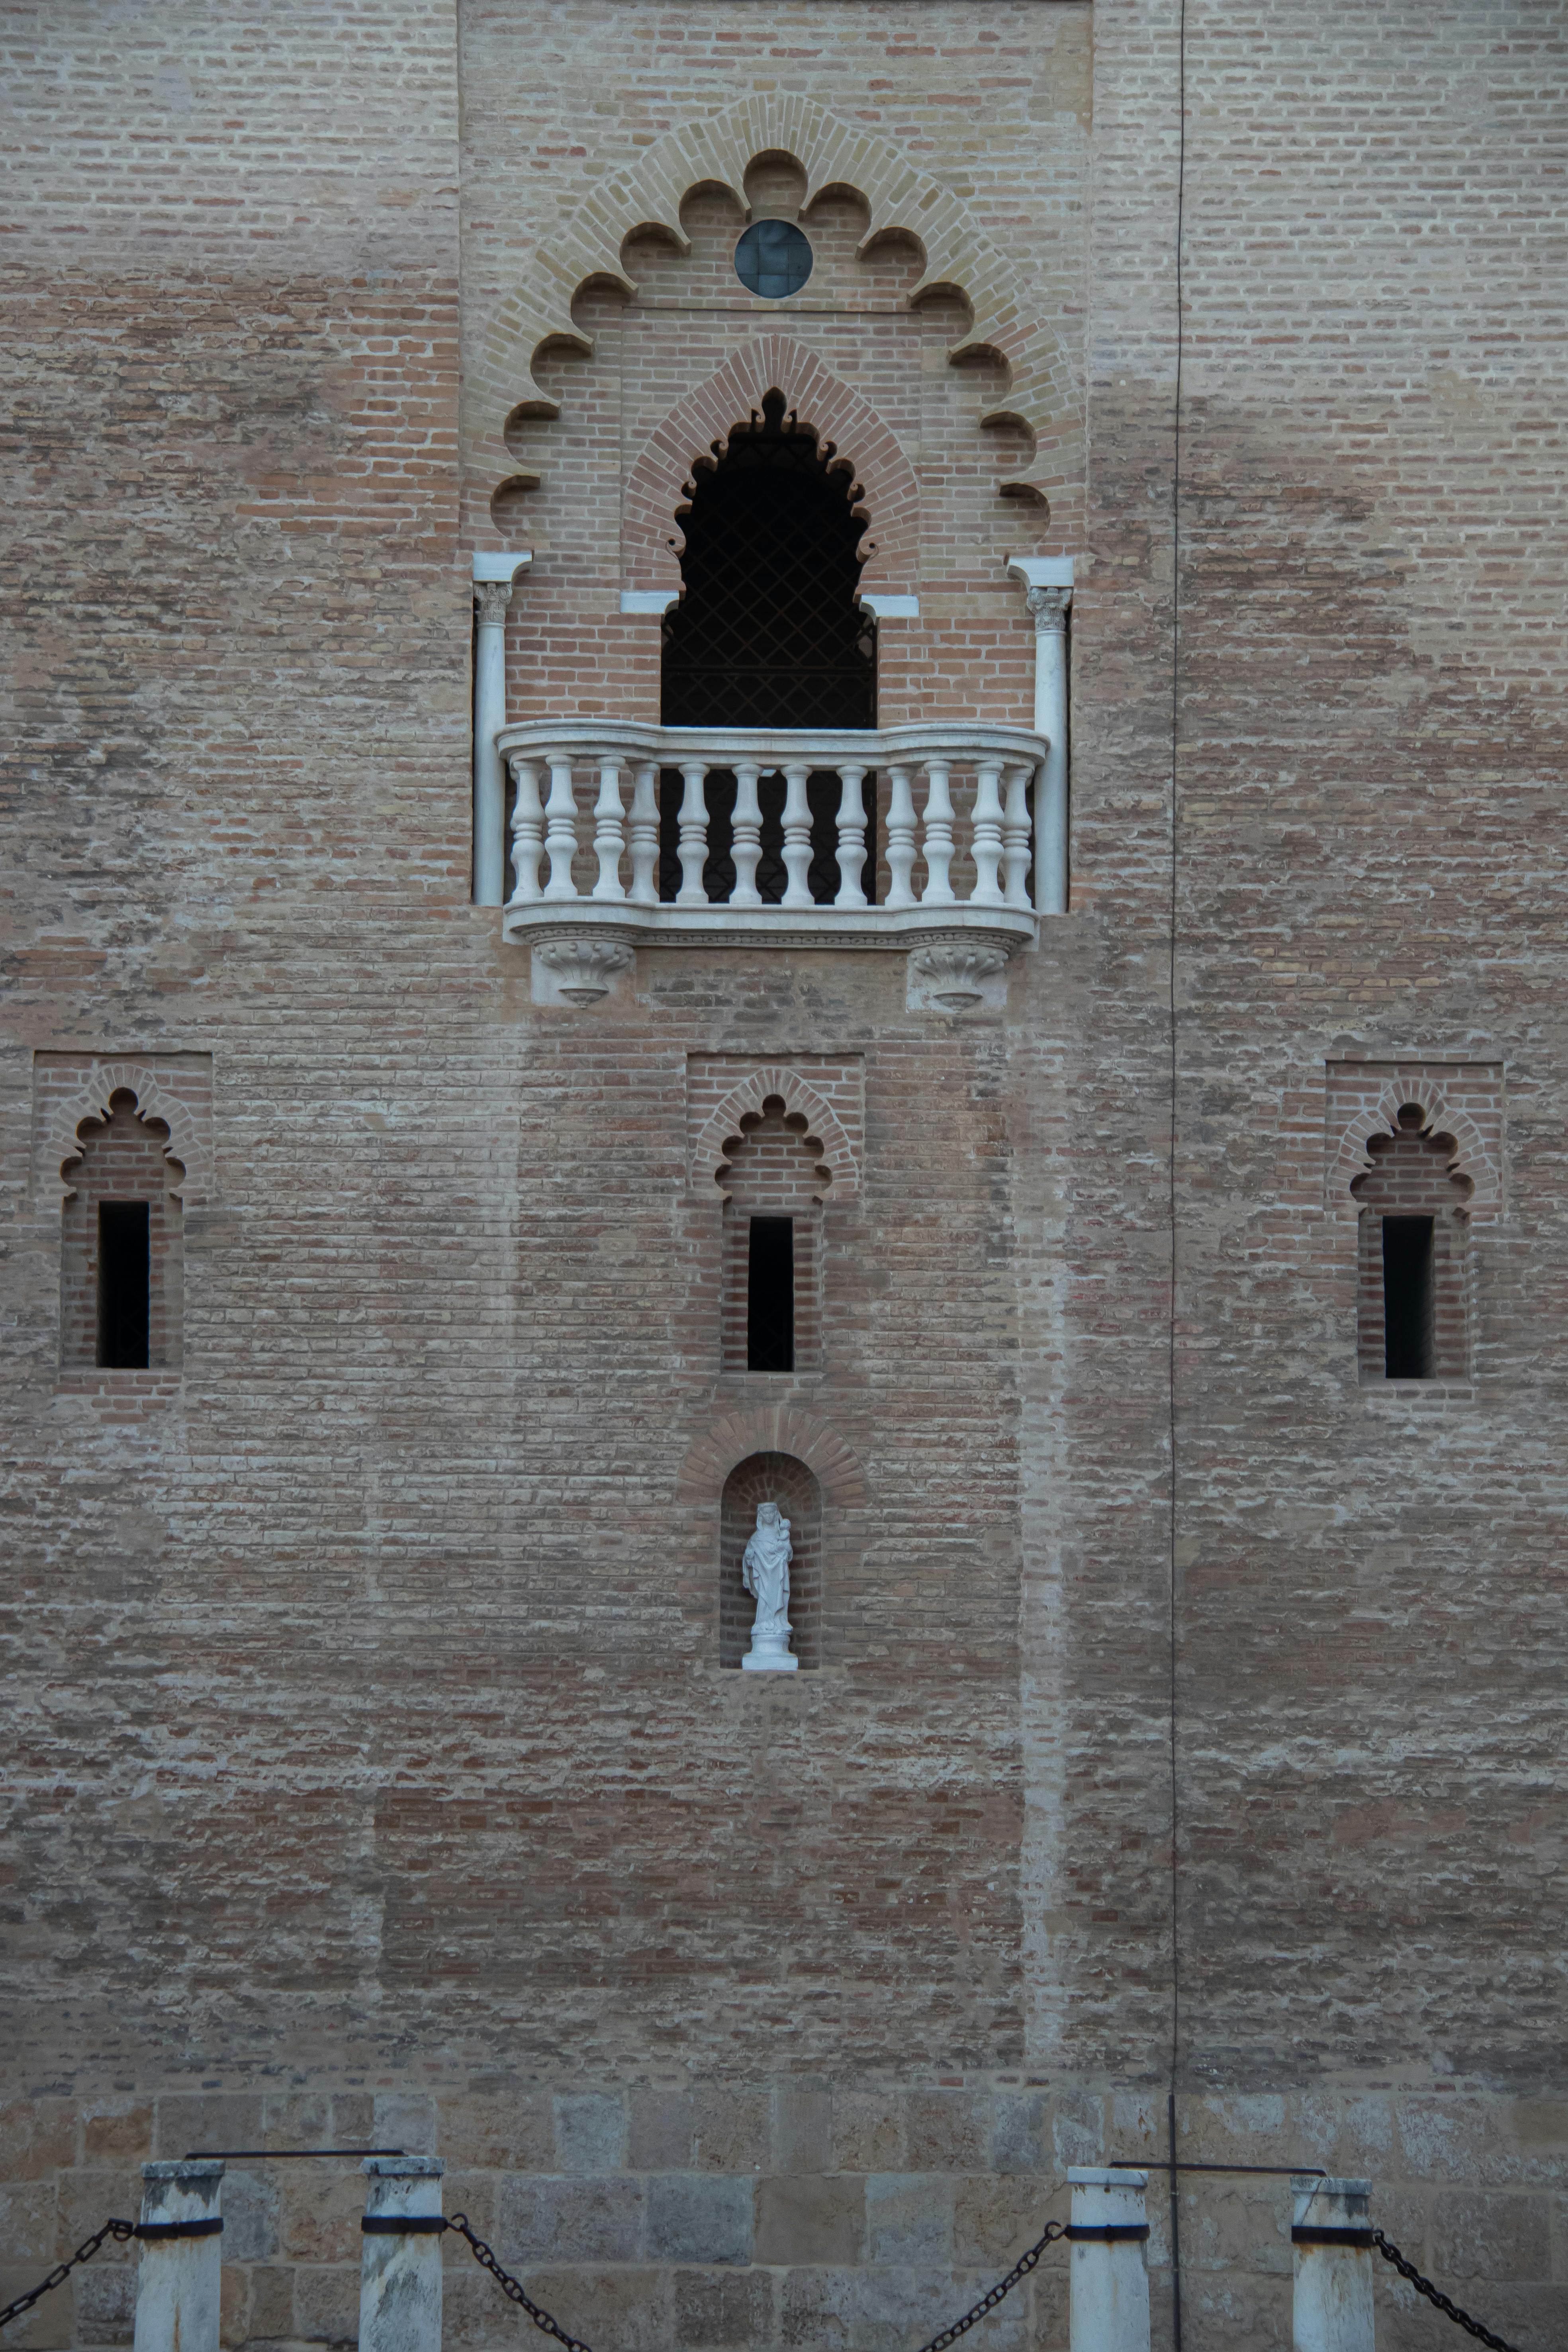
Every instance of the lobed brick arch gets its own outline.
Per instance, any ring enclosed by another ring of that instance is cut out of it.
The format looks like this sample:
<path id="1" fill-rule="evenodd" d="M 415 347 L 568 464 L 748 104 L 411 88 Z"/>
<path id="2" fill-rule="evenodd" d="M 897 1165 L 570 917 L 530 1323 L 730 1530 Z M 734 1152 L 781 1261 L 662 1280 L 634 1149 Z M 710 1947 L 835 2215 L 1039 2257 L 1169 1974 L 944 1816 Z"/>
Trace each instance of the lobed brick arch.
<path id="1" fill-rule="evenodd" d="M 819 1482 L 825 1510 L 837 1517 L 864 1507 L 868 1498 L 863 1469 L 853 1451 L 826 1421 L 795 1405 L 784 1403 L 734 1411 L 714 1419 L 691 1444 L 678 1473 L 677 1502 L 717 1506 L 726 1482 L 737 1465 L 757 1454 L 786 1454 L 805 1465 Z"/>
<path id="2" fill-rule="evenodd" d="M 633 296 L 637 289 L 622 264 L 622 245 L 637 230 L 656 229 L 687 252 L 679 215 L 687 194 L 702 184 L 721 186 L 747 211 L 744 183 L 749 164 L 763 154 L 786 154 L 805 173 L 805 205 L 828 187 L 846 187 L 860 198 L 870 215 L 864 246 L 892 229 L 914 237 L 925 257 L 922 277 L 910 297 L 950 288 L 965 299 L 972 314 L 969 331 L 950 348 L 950 359 L 993 352 L 1009 372 L 1005 405 L 981 422 L 1017 419 L 1033 435 L 1034 451 L 1027 467 L 1001 485 L 1003 492 L 1048 504 L 1051 489 L 1077 484 L 1082 467 L 1083 404 L 1063 343 L 1049 321 L 1038 319 L 1015 267 L 979 230 L 962 198 L 912 164 L 907 152 L 800 94 L 758 94 L 668 134 L 625 169 L 611 172 L 571 219 L 537 248 L 527 279 L 499 304 L 484 331 L 465 390 L 465 438 L 478 463 L 493 465 L 499 477 L 527 483 L 539 478 L 516 474 L 506 447 L 505 425 L 513 410 L 548 418 L 560 409 L 531 374 L 542 349 L 563 343 L 591 356 L 594 341 L 573 319 L 574 299 L 591 282 L 608 283 Z"/>
<path id="3" fill-rule="evenodd" d="M 798 1073 L 784 1066 L 762 1066 L 737 1084 L 703 1124 L 692 1153 L 690 1173 L 693 1189 L 705 1198 L 714 1177 L 720 1181 L 714 1189 L 721 1195 L 722 1179 L 730 1164 L 724 1145 L 736 1135 L 743 1116 L 762 1113 L 763 1102 L 772 1096 L 783 1098 L 787 1115 L 800 1113 L 809 1122 L 808 1138 L 819 1143 L 835 1202 L 854 1197 L 858 1191 L 859 1169 L 851 1145 L 839 1118 L 821 1095 Z"/>
<path id="4" fill-rule="evenodd" d="M 1329 1160 L 1330 1208 L 1350 1215 L 1358 1213 L 1352 1186 L 1375 1166 L 1367 1150 L 1373 1136 L 1400 1133 L 1398 1113 L 1402 1106 L 1417 1105 L 1426 1115 L 1424 1130 L 1452 1137 L 1457 1149 L 1450 1165 L 1454 1173 L 1468 1177 L 1474 1188 L 1466 1204 L 1470 1213 L 1499 1213 L 1501 1206 L 1500 1168 L 1468 1111 L 1450 1104 L 1442 1083 L 1423 1073 L 1392 1076 L 1384 1086 L 1374 1106 L 1362 1105 L 1342 1129 Z"/>
<path id="5" fill-rule="evenodd" d="M 672 541 L 675 511 L 694 465 L 725 446 L 732 429 L 760 409 L 766 391 L 777 387 L 802 424 L 816 430 L 819 446 L 831 442 L 856 473 L 870 517 L 861 583 L 902 592 L 912 586 L 918 572 L 919 492 L 913 467 L 891 429 L 868 402 L 794 335 L 779 333 L 756 338 L 676 404 L 649 436 L 628 476 L 622 529 L 624 586 L 678 594 L 681 584 L 677 549 Z"/>
<path id="6" fill-rule="evenodd" d="M 185 1206 L 211 1193 L 213 1173 L 207 1147 L 191 1107 L 174 1096 L 152 1066 L 132 1059 L 95 1062 L 79 1088 L 52 1108 L 49 1127 L 43 1140 L 44 1164 L 58 1181 L 58 1207 L 75 1197 L 75 1188 L 65 1174 L 68 1166 L 81 1156 L 82 1145 L 77 1130 L 85 1119 L 108 1119 L 110 1098 L 116 1092 L 128 1091 L 135 1097 L 139 1118 L 161 1121 L 170 1131 L 163 1156 L 184 1171 L 168 1191 Z"/>

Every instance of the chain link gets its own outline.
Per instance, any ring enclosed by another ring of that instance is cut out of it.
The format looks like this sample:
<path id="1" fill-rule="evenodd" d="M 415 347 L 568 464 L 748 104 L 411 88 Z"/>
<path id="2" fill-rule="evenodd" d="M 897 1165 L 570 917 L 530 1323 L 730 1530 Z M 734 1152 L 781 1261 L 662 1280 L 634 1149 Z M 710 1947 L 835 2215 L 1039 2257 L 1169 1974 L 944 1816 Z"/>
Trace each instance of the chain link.
<path id="1" fill-rule="evenodd" d="M 1042 2236 L 1024 2252 L 1011 2271 L 961 2318 L 921 2347 L 921 2352 L 943 2352 L 995 2307 L 1024 2277 L 1034 2271 L 1048 2245 L 1066 2235 L 1066 2224 L 1054 2220 L 1047 2224 Z"/>
<path id="2" fill-rule="evenodd" d="M 474 2232 L 466 2216 L 459 2213 L 447 2217 L 447 2228 L 462 2235 L 478 2263 L 494 2277 L 509 2298 L 521 2307 L 537 2328 L 554 2338 L 568 2352 L 590 2352 L 590 2347 L 566 2332 L 550 2314 L 532 2302 L 519 2281 L 501 2266 L 489 2246 Z"/>
<path id="3" fill-rule="evenodd" d="M 921 2347 L 921 2352 L 943 2352 L 985 2316 L 1037 2265 L 1047 2247 L 1066 2234 L 1066 2225 L 1053 2220 L 1037 2241 L 1025 2252 L 1010 2272 L 989 2290 L 965 2315 Z M 536 2327 L 553 2337 L 568 2352 L 591 2352 L 588 2347 L 564 2331 L 552 2315 L 531 2301 L 519 2281 L 501 2266 L 489 2246 L 478 2237 L 464 2215 L 458 2214 L 447 2218 L 447 2227 L 463 2236 L 478 2262 L 497 2280 L 505 2294 L 526 2313 Z"/>
<path id="4" fill-rule="evenodd" d="M 135 2237 L 137 2231 L 134 2222 L 111 2218 L 94 2234 L 83 2242 L 69 2257 L 61 2263 L 36 2287 L 0 2310 L 0 2330 L 29 2309 L 66 2280 L 75 2267 L 90 2261 L 108 2238 L 122 2243 Z"/>
<path id="5" fill-rule="evenodd" d="M 1491 2352 L 1517 2352 L 1515 2348 L 1461 2309 L 1420 2273 L 1380 2229 L 1373 2228 L 1371 2234 L 1377 2252 L 1425 2298 L 1474 2338 L 1491 2348 Z"/>

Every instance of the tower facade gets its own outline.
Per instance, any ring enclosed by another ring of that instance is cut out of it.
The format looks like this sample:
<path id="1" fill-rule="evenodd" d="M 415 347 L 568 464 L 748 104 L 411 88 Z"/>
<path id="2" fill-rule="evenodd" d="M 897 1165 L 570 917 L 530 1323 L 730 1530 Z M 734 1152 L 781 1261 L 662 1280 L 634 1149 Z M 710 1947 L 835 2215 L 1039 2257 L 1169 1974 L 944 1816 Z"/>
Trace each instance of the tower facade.
<path id="1" fill-rule="evenodd" d="M 48 2267 L 151 2154 L 387 2144 L 443 2157 L 458 2202 L 566 2326 L 597 2345 L 901 2347 L 936 2333 L 1037 2234 L 1066 2166 L 1121 2158 L 1370 2175 L 1384 2227 L 1496 2328 L 1544 2342 L 1568 2291 L 1552 2216 L 1563 2182 L 1560 1360 L 1567 1329 L 1560 654 L 1544 514 L 1562 478 L 1545 383 L 1563 347 L 1548 251 L 1563 62 L 1537 6 L 1053 0 L 789 0 L 774 10 L 595 0 L 132 7 L 13 10 L 24 458 L 8 534 L 21 627 L 5 1106 L 14 1613 L 11 2116 L 20 2273 Z M 357 2325 L 359 2184 L 299 2161 L 227 2181 L 226 2341 L 340 2344 Z M 1287 2183 L 1244 2170 L 1188 2175 L 1179 2200 L 1187 2325 L 1214 2345 L 1289 2340 Z M 130 2271 L 105 2261 L 31 2322 L 30 2347 L 121 2340 Z M 1065 2345 L 1065 2272 L 1044 2266 L 993 2326 Z M 487 2346 L 504 2324 L 478 2276 L 448 2293 L 447 2326 Z M 1172 2227 L 1162 2197 L 1150 2249 L 1158 2327 L 1170 2328 Z M 787 1648 L 760 1631 L 787 1520 Z"/>

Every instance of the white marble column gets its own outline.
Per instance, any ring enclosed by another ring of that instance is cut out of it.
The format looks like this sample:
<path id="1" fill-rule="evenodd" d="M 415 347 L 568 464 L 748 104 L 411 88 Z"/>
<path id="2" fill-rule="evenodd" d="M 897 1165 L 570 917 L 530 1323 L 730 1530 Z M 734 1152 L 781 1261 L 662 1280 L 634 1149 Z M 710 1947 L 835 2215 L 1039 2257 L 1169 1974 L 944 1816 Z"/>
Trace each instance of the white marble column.
<path id="1" fill-rule="evenodd" d="M 363 2241 L 359 2352 L 442 2352 L 442 2231 L 427 2226 L 441 2218 L 443 2159 L 419 2157 L 378 2157 L 365 2159 L 362 2168 L 368 2182 Z"/>
<path id="2" fill-rule="evenodd" d="M 1066 640 L 1067 614 L 1072 601 L 1073 559 L 1013 558 L 1007 568 L 1026 583 L 1026 603 L 1036 628 L 1035 730 L 1047 739 L 1048 750 L 1035 785 L 1036 909 L 1043 915 L 1068 911 L 1068 711 Z"/>
<path id="3" fill-rule="evenodd" d="M 1068 2168 L 1070 2189 L 1069 2338 L 1071 2352 L 1151 2352 L 1151 2314 L 1147 2271 L 1146 2173 L 1120 2168 Z"/>
<path id="4" fill-rule="evenodd" d="M 1374 2320 L 1369 2181 L 1363 2179 L 1319 2178 L 1300 2175 L 1292 2178 L 1293 2347 L 1296 2352 L 1373 2352 Z"/>
<path id="5" fill-rule="evenodd" d="M 474 692 L 473 787 L 474 811 L 473 903 L 500 907 L 505 899 L 504 769 L 494 738 L 506 720 L 505 624 L 516 574 L 532 561 L 531 551 L 477 553 L 472 557 L 474 594 L 478 617 Z"/>
<path id="6" fill-rule="evenodd" d="M 218 2158 L 187 2158 L 143 2164 L 141 2221 L 146 2233 L 140 2241 L 132 2352 L 217 2352 L 219 2337 L 222 2237 L 220 2200 L 225 2164 Z"/>

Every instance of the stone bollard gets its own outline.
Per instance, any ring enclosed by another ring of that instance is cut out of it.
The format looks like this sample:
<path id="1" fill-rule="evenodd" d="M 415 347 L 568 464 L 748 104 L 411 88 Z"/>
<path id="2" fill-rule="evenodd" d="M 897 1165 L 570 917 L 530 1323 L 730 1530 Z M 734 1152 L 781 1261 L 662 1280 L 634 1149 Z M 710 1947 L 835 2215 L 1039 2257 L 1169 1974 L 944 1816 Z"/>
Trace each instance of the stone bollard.
<path id="1" fill-rule="evenodd" d="M 1151 2319 L 1147 2269 L 1146 2173 L 1140 2170 L 1069 2168 L 1068 2177 L 1071 2187 L 1070 2253 L 1070 2352 L 1150 2352 Z"/>
<path id="2" fill-rule="evenodd" d="M 359 2352 L 441 2352 L 442 2308 L 441 2181 L 445 2168 L 442 2159 L 418 2157 L 378 2157 L 366 2159 L 361 2167 L 368 2180 L 363 2242 Z"/>
<path id="3" fill-rule="evenodd" d="M 1292 2177 L 1293 2346 L 1296 2352 L 1373 2352 L 1374 2325 L 1372 2238 L 1369 2213 L 1370 2183 L 1364 2179 Z"/>
<path id="4" fill-rule="evenodd" d="M 218 2352 L 221 2290 L 222 2221 L 219 2213 L 224 2162 L 214 2158 L 144 2163 L 134 2327 L 133 2352 Z"/>

